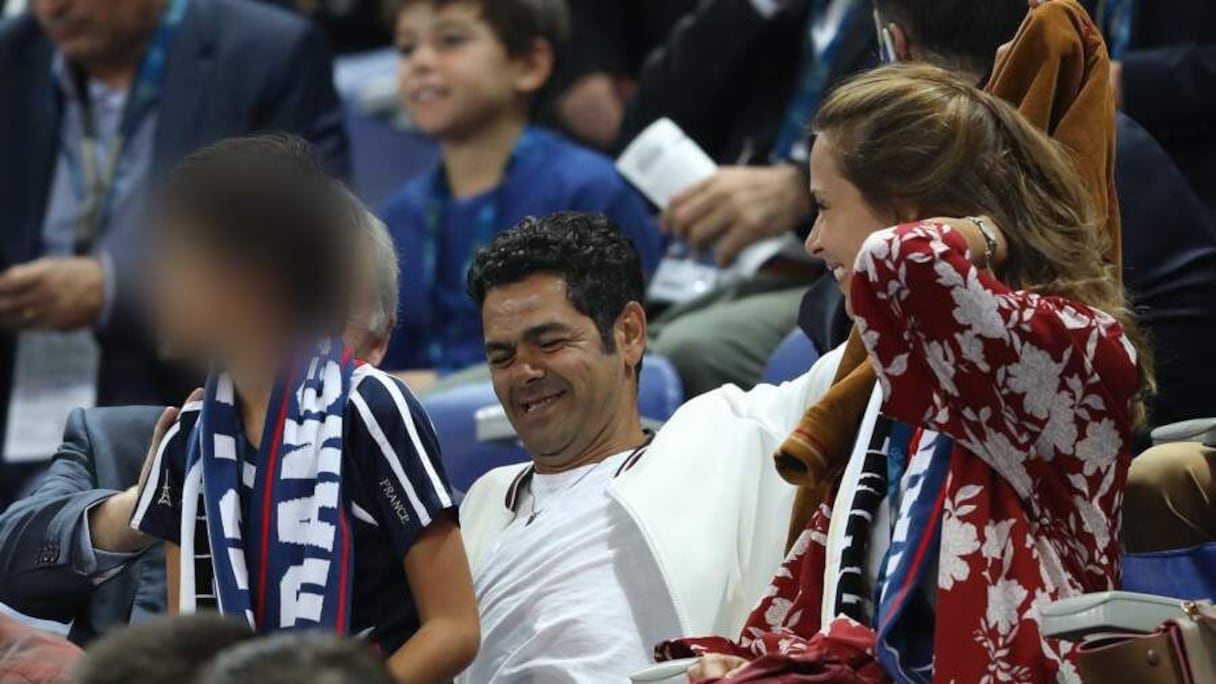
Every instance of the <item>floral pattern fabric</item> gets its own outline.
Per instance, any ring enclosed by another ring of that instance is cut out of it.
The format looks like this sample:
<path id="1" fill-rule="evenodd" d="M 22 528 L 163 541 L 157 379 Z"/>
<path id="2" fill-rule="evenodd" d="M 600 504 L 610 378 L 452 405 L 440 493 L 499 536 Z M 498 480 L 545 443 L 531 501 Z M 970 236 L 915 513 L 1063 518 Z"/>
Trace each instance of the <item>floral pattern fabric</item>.
<path id="1" fill-rule="evenodd" d="M 1039 607 L 1058 598 L 1119 587 L 1118 523 L 1130 454 L 1132 404 L 1140 386 L 1135 349 L 1116 320 L 1105 313 L 1062 298 L 1011 289 L 971 263 L 965 239 L 947 226 L 925 221 L 880 231 L 864 244 L 851 285 L 851 307 L 884 392 L 883 414 L 900 421 L 938 431 L 954 439 L 946 485 L 936 587 L 934 655 L 934 682 L 962 684 L 1078 682 L 1073 645 L 1041 637 Z M 714 651 L 750 658 L 802 652 L 819 631 L 830 506 L 823 505 L 794 547 L 736 642 L 716 637 L 660 643 L 658 656 L 672 658 Z"/>

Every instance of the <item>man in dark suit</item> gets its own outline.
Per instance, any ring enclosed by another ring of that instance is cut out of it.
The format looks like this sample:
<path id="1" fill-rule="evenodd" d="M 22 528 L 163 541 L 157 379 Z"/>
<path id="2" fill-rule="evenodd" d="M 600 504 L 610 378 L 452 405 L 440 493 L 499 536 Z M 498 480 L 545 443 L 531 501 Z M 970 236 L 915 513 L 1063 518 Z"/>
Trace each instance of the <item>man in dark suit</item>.
<path id="1" fill-rule="evenodd" d="M 0 26 L 0 96 L 6 119 L 0 130 L 0 320 L 0 433 L 7 427 L 16 386 L 38 386 L 37 368 L 55 365 L 38 351 L 68 340 L 71 359 L 96 357 L 97 362 L 82 365 L 99 404 L 168 403 L 178 399 L 194 382 L 157 361 L 152 338 L 142 320 L 140 251 L 145 240 L 138 220 L 152 180 L 193 149 L 227 136 L 270 130 L 293 132 L 316 144 L 334 173 L 346 175 L 348 148 L 324 37 L 303 19 L 275 7 L 238 0 L 32 0 L 31 11 Z"/>
<path id="2" fill-rule="evenodd" d="M 129 527 L 144 472 L 140 468 L 152 459 L 151 447 L 175 415 L 175 410 L 149 406 L 78 409 L 70 414 L 60 447 L 47 474 L 33 492 L 0 515 L 0 602 L 33 617 L 72 623 L 70 640 L 83 645 L 113 626 L 163 612 L 166 605 L 164 559 L 160 546 Z M 395 325 L 399 291 L 396 253 L 386 227 L 351 196 L 357 219 L 351 233 L 366 236 L 368 251 L 345 339 L 361 358 L 374 365 L 382 360 Z"/>
<path id="3" fill-rule="evenodd" d="M 1112 67 L 1120 108 L 1145 128 L 1169 153 L 1201 198 L 1211 207 L 1216 207 L 1216 2 L 1191 0 L 1088 0 L 1087 5 L 1105 33 L 1114 63 Z"/>

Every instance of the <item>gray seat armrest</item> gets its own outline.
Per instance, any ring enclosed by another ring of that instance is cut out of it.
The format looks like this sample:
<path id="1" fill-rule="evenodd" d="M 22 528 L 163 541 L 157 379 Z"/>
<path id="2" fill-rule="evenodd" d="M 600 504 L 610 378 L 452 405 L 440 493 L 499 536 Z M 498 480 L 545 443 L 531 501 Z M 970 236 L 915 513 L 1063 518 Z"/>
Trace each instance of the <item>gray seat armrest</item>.
<path id="1" fill-rule="evenodd" d="M 1151 437 L 1155 445 L 1182 442 L 1198 442 L 1210 447 L 1216 447 L 1216 418 L 1201 418 L 1171 424 L 1159 427 L 1151 432 Z"/>
<path id="2" fill-rule="evenodd" d="M 1057 600 L 1041 608 L 1041 627 L 1043 636 L 1077 642 L 1084 640 L 1087 636 L 1116 633 L 1151 633 L 1166 620 L 1184 615 L 1180 599 L 1121 591 L 1109 591 L 1078 596 Z"/>

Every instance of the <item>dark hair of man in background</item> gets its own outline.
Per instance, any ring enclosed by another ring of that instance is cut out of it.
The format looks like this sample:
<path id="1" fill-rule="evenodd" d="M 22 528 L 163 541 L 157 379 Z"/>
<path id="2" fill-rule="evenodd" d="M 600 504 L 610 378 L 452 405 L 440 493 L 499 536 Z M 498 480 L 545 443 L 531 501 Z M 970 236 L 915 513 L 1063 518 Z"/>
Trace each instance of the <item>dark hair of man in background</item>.
<path id="1" fill-rule="evenodd" d="M 607 353 L 615 352 L 613 331 L 616 320 L 629 302 L 643 303 L 645 295 L 644 275 L 638 252 L 619 227 L 604 215 L 575 212 L 560 212 L 541 217 L 528 217 L 508 231 L 501 233 L 479 252 L 471 266 L 468 278 L 469 293 L 480 307 L 484 304 L 488 292 L 497 287 L 514 284 L 538 274 L 554 275 L 564 281 L 569 301 L 574 308 L 594 321 Z"/>
<path id="2" fill-rule="evenodd" d="M 327 175 L 312 145 L 300 138 L 282 133 L 222 140 L 190 154 L 172 170 L 159 195 L 157 209 L 163 237 L 182 239 L 239 268 L 258 269 L 266 274 L 279 298 L 303 324 L 321 325 L 326 333 L 337 333 L 345 325 L 350 301 L 351 245 L 357 242 L 343 227 L 352 225 L 351 206 L 338 184 Z"/>
<path id="3" fill-rule="evenodd" d="M 893 22 L 903 27 L 915 49 L 929 49 L 933 53 L 919 58 L 947 69 L 977 74 L 986 79 L 995 64 L 995 48 L 1012 39 L 1026 15 L 1027 7 L 1025 0 L 875 0 L 874 4 L 884 23 Z"/>
<path id="4" fill-rule="evenodd" d="M 162 617 L 136 625 L 111 631 L 91 645 L 75 670 L 74 683 L 81 684 L 192 684 L 198 681 L 203 671 L 218 654 L 229 647 L 254 638 L 255 634 L 246 623 L 210 613 L 200 613 L 186 616 Z"/>
<path id="5" fill-rule="evenodd" d="M 345 640 L 322 634 L 295 634 L 285 633 L 255 640 L 237 646 L 221 654 L 201 680 L 199 684 L 395 684 L 382 659 L 367 643 L 355 640 Z"/>

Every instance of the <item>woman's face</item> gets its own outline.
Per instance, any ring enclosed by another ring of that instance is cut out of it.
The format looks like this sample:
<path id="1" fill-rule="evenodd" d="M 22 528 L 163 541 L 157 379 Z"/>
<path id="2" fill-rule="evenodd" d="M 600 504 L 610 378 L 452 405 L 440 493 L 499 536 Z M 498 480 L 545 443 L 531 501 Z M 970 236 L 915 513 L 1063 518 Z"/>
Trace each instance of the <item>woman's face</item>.
<path id="1" fill-rule="evenodd" d="M 857 256 L 864 241 L 870 234 L 894 224 L 894 217 L 885 217 L 866 202 L 860 191 L 839 172 L 836 160 L 836 152 L 827 135 L 818 135 L 810 156 L 810 191 L 818 208 L 817 218 L 805 245 L 808 253 L 823 260 L 835 278 L 846 297 Z"/>

